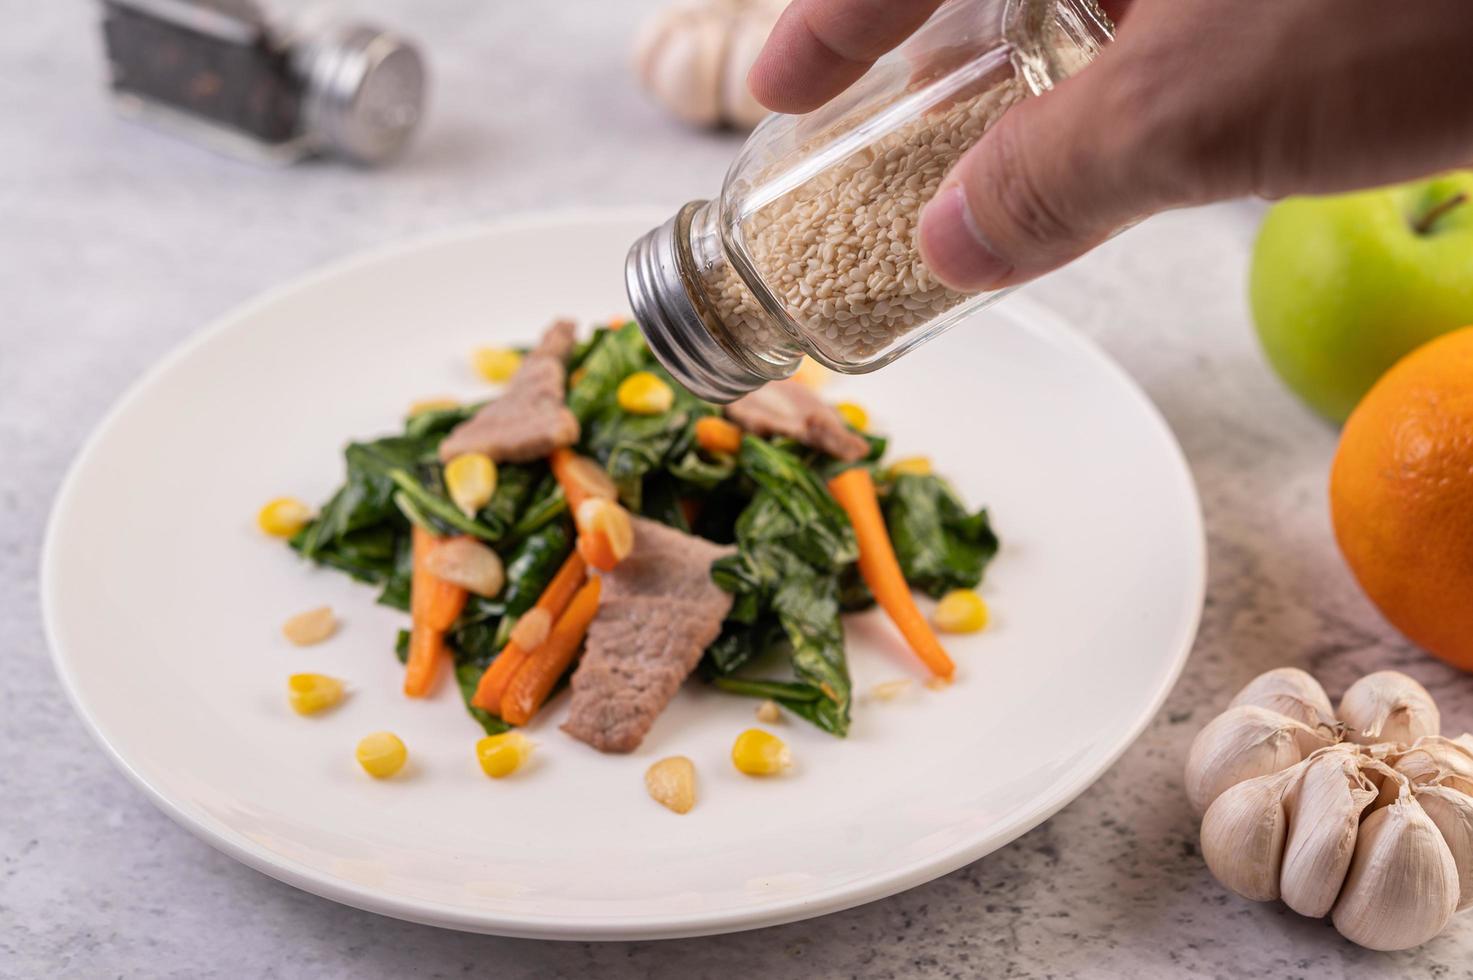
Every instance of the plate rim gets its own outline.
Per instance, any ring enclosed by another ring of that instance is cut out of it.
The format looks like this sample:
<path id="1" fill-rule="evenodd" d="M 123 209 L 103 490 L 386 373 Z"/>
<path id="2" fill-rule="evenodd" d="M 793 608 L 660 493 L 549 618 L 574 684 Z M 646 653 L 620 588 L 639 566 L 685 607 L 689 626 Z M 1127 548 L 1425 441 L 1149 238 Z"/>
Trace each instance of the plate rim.
<path id="1" fill-rule="evenodd" d="M 517 938 L 589 941 L 670 939 L 729 933 L 795 922 L 844 910 L 894 895 L 951 873 L 1001 848 L 1049 819 L 1088 789 L 1116 763 L 1154 719 L 1179 678 L 1194 647 L 1206 596 L 1208 550 L 1200 494 L 1184 451 L 1163 414 L 1138 382 L 1099 345 L 1046 305 L 1025 295 L 1010 295 L 1006 306 L 1028 321 L 1046 323 L 1050 338 L 1070 345 L 1122 385 L 1146 413 L 1149 423 L 1164 440 L 1182 480 L 1192 524 L 1188 542 L 1190 612 L 1176 624 L 1173 662 L 1150 695 L 1148 707 L 1112 745 L 1097 768 L 1066 782 L 1042 803 L 995 832 L 966 839 L 926 859 L 857 883 L 835 885 L 816 893 L 772 901 L 755 908 L 677 914 L 634 913 L 578 917 L 474 911 L 438 902 L 389 896 L 263 849 L 208 815 L 174 801 L 135 770 L 88 708 L 59 639 L 55 550 L 58 530 L 79 491 L 79 475 L 131 405 L 160 379 L 196 351 L 279 300 L 364 265 L 455 242 L 534 228 L 639 221 L 657 225 L 667 215 L 668 208 L 633 205 L 530 210 L 497 219 L 468 223 L 363 249 L 296 275 L 227 310 L 169 350 L 131 382 L 94 425 L 71 460 L 52 500 L 45 525 L 39 574 L 41 611 L 48 651 L 70 705 L 106 756 L 153 805 L 197 838 L 252 869 L 307 892 L 361 910 L 426 925 Z"/>

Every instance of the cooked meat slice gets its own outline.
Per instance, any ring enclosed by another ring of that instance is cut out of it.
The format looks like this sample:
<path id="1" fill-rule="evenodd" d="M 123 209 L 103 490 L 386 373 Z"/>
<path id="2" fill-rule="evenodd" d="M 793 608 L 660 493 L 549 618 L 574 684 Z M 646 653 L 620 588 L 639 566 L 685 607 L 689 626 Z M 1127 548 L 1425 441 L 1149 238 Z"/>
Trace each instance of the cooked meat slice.
<path id="1" fill-rule="evenodd" d="M 714 617 L 692 615 L 686 600 L 636 596 L 603 601 L 587 636 L 587 649 L 573 679 L 573 704 L 563 730 L 603 752 L 630 752 L 636 748 L 700 659 L 706 647 L 720 635 L 722 613 Z"/>
<path id="2" fill-rule="evenodd" d="M 726 414 L 746 430 L 760 436 L 779 435 L 787 436 L 846 461 L 858 461 L 870 451 L 867 441 L 851 430 L 834 408 L 826 404 L 803 383 L 788 379 L 769 383 L 726 406 Z"/>
<path id="3" fill-rule="evenodd" d="M 439 455 L 444 462 L 464 452 L 484 452 L 496 462 L 523 462 L 545 457 L 555 449 L 576 443 L 580 425 L 565 405 L 566 377 L 564 362 L 573 345 L 574 327 L 570 321 L 558 321 L 546 331 L 537 346 L 525 358 L 502 395 L 486 404 L 473 416 L 452 430 L 440 444 Z"/>
<path id="4" fill-rule="evenodd" d="M 710 579 L 710 563 L 733 550 L 643 518 L 634 518 L 635 543 L 633 552 L 604 577 L 601 605 L 588 633 L 585 652 L 571 682 L 572 700 L 564 731 L 604 752 L 628 752 L 634 750 L 719 633 L 733 599 Z"/>
<path id="5" fill-rule="evenodd" d="M 551 357 L 564 364 L 572 351 L 575 340 L 575 323 L 570 320 L 557 320 L 544 333 L 536 347 L 528 353 L 528 357 Z"/>
<path id="6" fill-rule="evenodd" d="M 603 597 L 649 596 L 687 600 L 729 600 L 729 595 L 714 584 L 709 573 L 711 564 L 717 559 L 733 552 L 734 546 L 723 546 L 650 519 L 637 516 L 630 518 L 635 537 L 632 551 L 613 571 L 604 575 Z"/>

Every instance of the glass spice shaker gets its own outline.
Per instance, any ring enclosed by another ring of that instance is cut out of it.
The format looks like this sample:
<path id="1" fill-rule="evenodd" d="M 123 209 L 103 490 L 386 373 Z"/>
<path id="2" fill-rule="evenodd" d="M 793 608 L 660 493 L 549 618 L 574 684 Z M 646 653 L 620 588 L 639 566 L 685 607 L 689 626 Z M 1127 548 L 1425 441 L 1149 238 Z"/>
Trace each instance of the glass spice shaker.
<path id="1" fill-rule="evenodd" d="M 916 248 L 918 216 L 953 163 L 1014 103 L 1047 90 L 1088 63 L 1112 37 L 1112 25 L 1093 0 L 950 0 L 912 36 L 836 99 L 805 116 L 772 115 L 754 131 L 726 175 L 719 200 L 688 202 L 673 218 L 635 243 L 626 262 L 626 284 L 633 311 L 654 353 L 675 378 L 700 397 L 723 403 L 795 371 L 804 353 L 841 374 L 874 371 L 1003 295 L 1007 290 L 969 295 L 952 291 L 931 277 Z"/>
<path id="2" fill-rule="evenodd" d="M 332 154 L 356 163 L 378 163 L 394 155 L 406 144 L 421 119 L 427 77 L 422 58 L 412 43 L 366 23 L 326 25 L 311 34 L 294 38 L 274 27 L 255 0 L 103 0 L 103 29 L 116 105 L 123 114 L 150 122 L 236 156 L 285 164 L 318 154 Z"/>

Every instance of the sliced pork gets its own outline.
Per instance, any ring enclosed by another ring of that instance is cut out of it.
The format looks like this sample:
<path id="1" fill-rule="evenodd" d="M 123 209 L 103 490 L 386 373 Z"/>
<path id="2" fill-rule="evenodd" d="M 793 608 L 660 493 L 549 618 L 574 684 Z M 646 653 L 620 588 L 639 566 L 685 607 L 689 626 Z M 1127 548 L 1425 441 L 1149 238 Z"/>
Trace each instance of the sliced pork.
<path id="1" fill-rule="evenodd" d="M 611 572 L 604 575 L 600 606 L 588 633 L 585 652 L 572 678 L 570 714 L 562 730 L 604 752 L 633 752 L 719 633 L 733 599 L 710 579 L 711 562 L 735 550 L 636 516 L 634 550 Z"/>
<path id="2" fill-rule="evenodd" d="M 440 444 L 439 454 L 443 462 L 467 452 L 483 452 L 497 462 L 525 462 L 545 457 L 555 449 L 571 445 L 579 438 L 579 423 L 566 406 L 566 360 L 574 343 L 574 324 L 569 321 L 557 321 L 545 332 L 538 345 L 524 359 L 502 395 L 486 404 L 473 416 L 452 430 Z"/>
<path id="3" fill-rule="evenodd" d="M 835 409 L 824 402 L 803 383 L 788 379 L 769 383 L 726 406 L 726 414 L 744 429 L 758 436 L 780 435 L 790 437 L 845 461 L 858 461 L 869 452 L 868 442 L 850 429 Z"/>

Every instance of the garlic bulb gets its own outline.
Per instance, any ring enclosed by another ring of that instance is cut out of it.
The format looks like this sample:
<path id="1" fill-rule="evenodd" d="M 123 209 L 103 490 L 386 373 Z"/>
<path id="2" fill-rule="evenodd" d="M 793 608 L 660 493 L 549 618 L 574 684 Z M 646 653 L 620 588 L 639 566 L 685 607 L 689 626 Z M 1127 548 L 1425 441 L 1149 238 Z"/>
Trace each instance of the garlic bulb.
<path id="1" fill-rule="evenodd" d="M 1318 683 L 1303 671 L 1290 668 L 1267 672 L 1242 688 L 1228 709 L 1205 726 L 1191 745 L 1186 766 L 1186 789 L 1193 806 L 1204 810 L 1200 847 L 1209 869 L 1228 889 L 1259 902 L 1281 898 L 1293 910 L 1313 918 L 1329 914 L 1342 935 L 1366 947 L 1385 950 L 1408 948 L 1430 939 L 1446 925 L 1454 910 L 1473 906 L 1473 735 L 1439 736 L 1440 715 L 1429 693 L 1412 678 L 1390 670 L 1368 675 L 1350 686 L 1334 712 Z"/>
<path id="2" fill-rule="evenodd" d="M 1230 708 L 1211 722 L 1198 734 L 1189 751 L 1185 774 L 1188 799 L 1197 813 L 1204 813 L 1212 802 L 1228 788 L 1247 779 L 1279 771 L 1297 763 L 1308 753 L 1331 744 L 1334 740 L 1293 719 L 1255 705 L 1246 704 Z"/>
<path id="3" fill-rule="evenodd" d="M 1285 801 L 1289 827 L 1280 872 L 1280 891 L 1285 904 L 1302 915 L 1318 918 L 1328 914 L 1341 889 L 1354 852 L 1362 813 L 1376 796 L 1376 786 L 1362 773 L 1358 754 L 1346 747 L 1336 746 L 1316 753 L 1302 764 L 1303 772 Z"/>
<path id="4" fill-rule="evenodd" d="M 1473 905 L 1473 797 L 1443 784 L 1414 788 L 1414 797 L 1438 829 L 1453 858 L 1459 882 L 1459 897 L 1456 909 L 1461 911 Z"/>
<path id="5" fill-rule="evenodd" d="M 1240 782 L 1226 790 L 1212 802 L 1203 820 L 1201 836 L 1201 849 L 1208 868 L 1222 884 L 1248 900 L 1270 901 L 1280 897 L 1279 869 L 1284 849 L 1288 821 L 1284 803 L 1286 795 L 1302 774 L 1302 766 L 1260 776 Z"/>
<path id="6" fill-rule="evenodd" d="M 1272 670 L 1260 675 L 1243 688 L 1230 702 L 1229 708 L 1244 704 L 1257 705 L 1311 726 L 1334 724 L 1335 716 L 1332 705 L 1322 686 L 1309 674 L 1300 668 L 1286 667 Z"/>
<path id="7" fill-rule="evenodd" d="M 1340 720 L 1351 726 L 1350 739 L 1362 744 L 1389 742 L 1408 744 L 1425 735 L 1437 735 L 1440 729 L 1440 716 L 1434 701 L 1424 687 L 1407 675 L 1394 671 L 1381 671 L 1360 678 L 1345 693 L 1336 712 Z"/>
<path id="8" fill-rule="evenodd" d="M 1376 811 L 1359 827 L 1354 856 L 1342 890 L 1330 916 L 1338 932 L 1366 948 L 1386 951 L 1410 948 L 1431 939 L 1445 927 L 1459 902 L 1458 872 L 1451 853 L 1435 823 L 1410 793 L 1404 792 L 1392 805 Z"/>
<path id="9" fill-rule="evenodd" d="M 635 43 L 634 70 L 643 88 L 676 117 L 694 125 L 752 127 L 768 112 L 750 95 L 745 77 L 785 4 L 782 0 L 687 0 L 664 9 L 646 23 Z"/>

